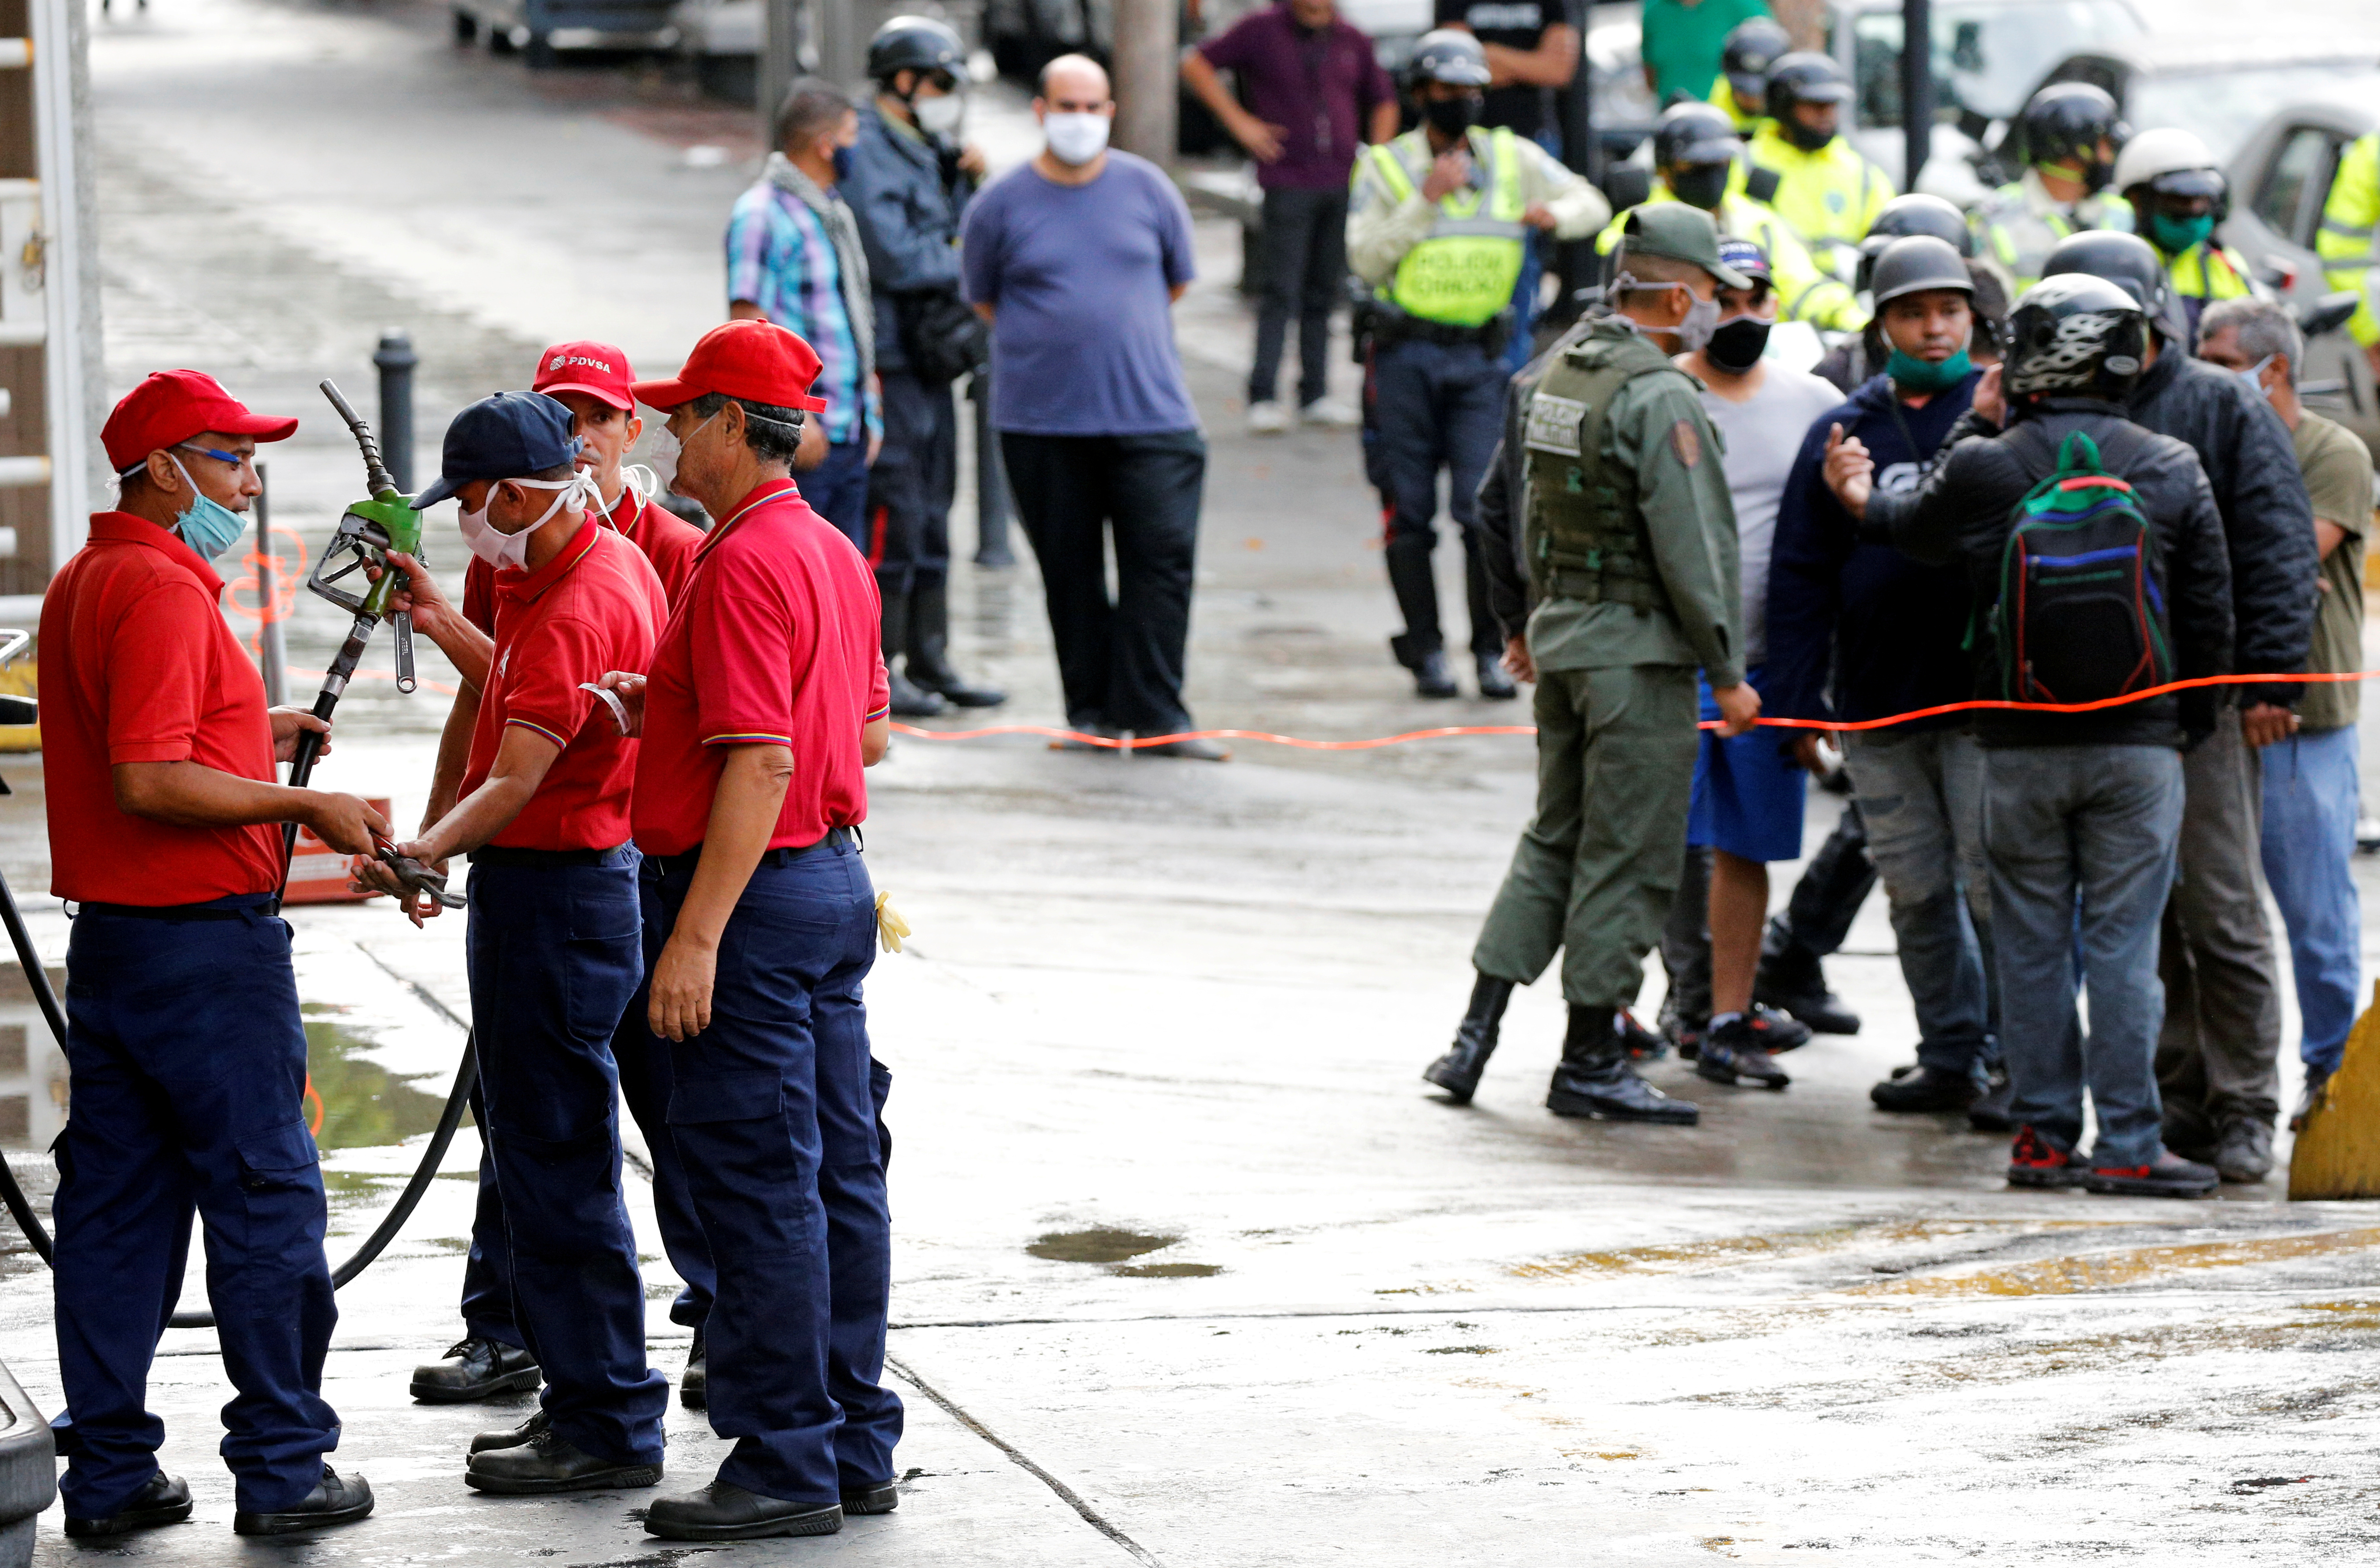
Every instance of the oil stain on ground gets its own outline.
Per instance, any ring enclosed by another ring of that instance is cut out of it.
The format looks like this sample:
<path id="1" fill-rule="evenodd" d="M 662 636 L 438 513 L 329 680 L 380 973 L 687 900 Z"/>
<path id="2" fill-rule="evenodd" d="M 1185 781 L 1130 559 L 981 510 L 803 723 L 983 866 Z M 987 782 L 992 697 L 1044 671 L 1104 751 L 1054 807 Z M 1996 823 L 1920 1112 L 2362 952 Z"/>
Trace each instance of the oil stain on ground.
<path id="1" fill-rule="evenodd" d="M 1174 1246 L 1181 1236 L 1150 1234 L 1115 1228 L 1097 1228 L 1075 1232 L 1046 1234 L 1024 1249 L 1031 1256 L 1053 1261 L 1110 1265 L 1110 1272 L 1124 1278 L 1203 1278 L 1221 1272 L 1220 1266 L 1183 1262 L 1130 1265 L 1129 1259 Z"/>

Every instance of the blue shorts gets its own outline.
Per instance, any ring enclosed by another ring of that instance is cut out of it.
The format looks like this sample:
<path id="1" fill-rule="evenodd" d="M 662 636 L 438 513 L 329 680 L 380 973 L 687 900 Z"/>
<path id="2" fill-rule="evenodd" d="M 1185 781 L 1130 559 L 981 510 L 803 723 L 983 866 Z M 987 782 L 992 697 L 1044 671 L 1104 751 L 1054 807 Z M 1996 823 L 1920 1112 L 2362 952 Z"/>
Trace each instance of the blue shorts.
<path id="1" fill-rule="evenodd" d="M 1746 860 L 1765 862 L 1795 860 L 1801 857 L 1807 773 L 1791 758 L 1792 733 L 1773 728 L 1756 728 L 1742 735 L 1725 739 L 1709 731 L 1703 731 L 1694 770 L 1687 840 L 1691 845 L 1715 847 Z M 1702 719 L 1716 720 L 1721 716 L 1706 680 L 1698 683 Z M 1760 671 L 1754 669 L 1746 677 L 1758 691 Z"/>

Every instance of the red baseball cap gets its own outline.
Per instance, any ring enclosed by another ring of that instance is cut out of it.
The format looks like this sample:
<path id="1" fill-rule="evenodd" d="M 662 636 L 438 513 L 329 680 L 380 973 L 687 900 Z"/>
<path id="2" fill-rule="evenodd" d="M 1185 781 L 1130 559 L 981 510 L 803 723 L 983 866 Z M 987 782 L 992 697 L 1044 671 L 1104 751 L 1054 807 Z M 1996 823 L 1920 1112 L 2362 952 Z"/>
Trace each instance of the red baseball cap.
<path id="1" fill-rule="evenodd" d="M 797 334 L 766 321 L 748 319 L 727 322 L 703 334 L 675 378 L 634 383 L 633 393 L 637 399 L 664 412 L 711 393 L 791 409 L 823 411 L 827 404 L 808 395 L 822 366 L 814 349 Z"/>
<path id="2" fill-rule="evenodd" d="M 211 376 L 189 369 L 152 372 L 115 406 L 103 428 L 101 438 L 112 468 L 120 474 L 142 463 L 150 453 L 173 446 L 204 432 L 249 436 L 262 443 L 286 440 L 299 427 L 298 419 L 254 415 Z"/>
<path id="3" fill-rule="evenodd" d="M 626 355 L 615 346 L 591 341 L 580 341 L 553 345 L 541 352 L 531 390 L 550 395 L 565 392 L 583 393 L 625 412 L 634 408 L 633 375 Z"/>

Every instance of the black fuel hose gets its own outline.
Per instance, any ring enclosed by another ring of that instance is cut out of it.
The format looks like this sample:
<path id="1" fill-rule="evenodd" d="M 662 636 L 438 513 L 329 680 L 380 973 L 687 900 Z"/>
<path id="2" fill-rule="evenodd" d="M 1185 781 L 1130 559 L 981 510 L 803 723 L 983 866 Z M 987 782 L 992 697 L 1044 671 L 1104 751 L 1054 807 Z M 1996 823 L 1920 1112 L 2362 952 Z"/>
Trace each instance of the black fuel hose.
<path id="1" fill-rule="evenodd" d="M 422 1158 L 395 1205 L 356 1251 L 332 1272 L 334 1288 L 344 1287 L 373 1263 L 409 1219 L 435 1176 L 457 1130 L 476 1078 L 476 1054 L 472 1037 L 468 1035 L 449 1096 Z M 62 1051 L 65 1048 L 66 1024 L 64 1015 L 5 876 L 0 876 L 0 916 L 34 997 Z M 55 1265 L 55 1243 L 5 1160 L 0 1160 L 0 1199 L 45 1264 Z M 168 1325 L 175 1328 L 209 1328 L 217 1321 L 211 1310 L 185 1310 L 173 1313 Z"/>

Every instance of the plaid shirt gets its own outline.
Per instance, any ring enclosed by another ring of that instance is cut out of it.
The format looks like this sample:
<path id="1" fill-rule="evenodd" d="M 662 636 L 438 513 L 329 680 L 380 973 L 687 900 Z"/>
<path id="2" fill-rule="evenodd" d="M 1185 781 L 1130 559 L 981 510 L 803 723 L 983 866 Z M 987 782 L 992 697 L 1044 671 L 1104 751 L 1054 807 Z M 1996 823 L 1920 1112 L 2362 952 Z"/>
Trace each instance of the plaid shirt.
<path id="1" fill-rule="evenodd" d="M 882 431 L 876 387 L 860 384 L 860 359 L 845 308 L 835 248 L 819 218 L 797 197 L 764 179 L 740 195 L 731 213 L 725 238 L 729 300 L 751 301 L 771 322 L 801 335 L 819 356 L 822 369 L 813 393 L 826 401 L 825 430 L 831 442 L 841 444 L 861 441 Z"/>

